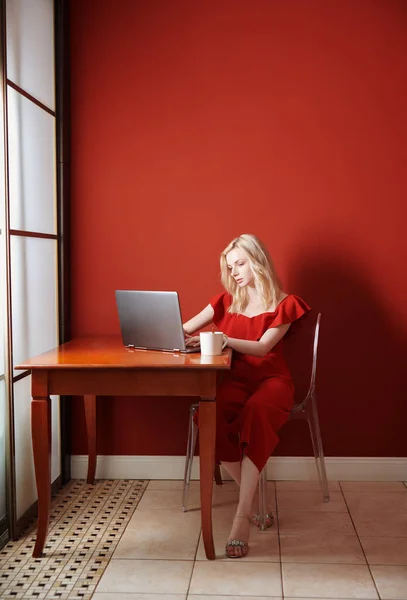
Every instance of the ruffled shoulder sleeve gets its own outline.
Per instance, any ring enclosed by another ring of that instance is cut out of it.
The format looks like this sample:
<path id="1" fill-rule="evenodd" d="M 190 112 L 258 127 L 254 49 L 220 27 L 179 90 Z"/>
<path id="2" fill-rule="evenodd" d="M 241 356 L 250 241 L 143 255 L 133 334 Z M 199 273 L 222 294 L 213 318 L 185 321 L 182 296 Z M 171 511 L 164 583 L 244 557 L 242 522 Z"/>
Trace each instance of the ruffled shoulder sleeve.
<path id="1" fill-rule="evenodd" d="M 221 320 L 224 316 L 227 309 L 230 305 L 230 295 L 225 292 L 212 297 L 209 302 L 212 307 L 213 307 L 214 311 L 214 315 L 213 320 L 215 323 Z"/>
<path id="2" fill-rule="evenodd" d="M 273 317 L 270 320 L 268 327 L 276 327 L 285 324 L 290 324 L 300 319 L 309 313 L 311 309 L 305 301 L 299 297 L 292 294 L 290 294 L 278 305 L 276 311 L 270 315 Z"/>

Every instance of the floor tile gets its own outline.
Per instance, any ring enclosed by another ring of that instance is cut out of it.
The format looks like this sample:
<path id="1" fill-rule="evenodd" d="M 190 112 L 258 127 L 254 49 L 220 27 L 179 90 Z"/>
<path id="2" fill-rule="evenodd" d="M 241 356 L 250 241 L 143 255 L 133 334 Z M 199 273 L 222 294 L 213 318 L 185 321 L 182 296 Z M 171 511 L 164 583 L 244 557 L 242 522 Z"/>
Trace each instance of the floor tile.
<path id="1" fill-rule="evenodd" d="M 360 540 L 367 558 L 368 563 L 372 565 L 402 565 L 407 566 L 407 537 L 361 537 Z"/>
<path id="2" fill-rule="evenodd" d="M 92 596 L 92 600 L 186 600 L 186 594 L 155 594 L 133 593 L 101 593 L 97 592 Z"/>
<path id="3" fill-rule="evenodd" d="M 356 512 L 352 514 L 352 518 L 359 536 L 374 537 L 407 537 L 407 514 L 399 513 L 388 513 L 385 515 L 379 515 L 371 511 L 370 512 L 362 513 Z"/>
<path id="4" fill-rule="evenodd" d="M 225 506 L 223 507 L 232 506 L 237 507 L 239 496 L 239 491 L 225 488 L 221 488 L 213 489 L 212 504 L 213 507 L 220 507 Z"/>
<path id="5" fill-rule="evenodd" d="M 231 528 L 233 519 L 236 513 L 236 506 L 230 506 L 228 507 L 219 507 L 213 508 L 212 512 L 212 516 L 213 530 L 218 531 L 228 532 Z"/>
<path id="6" fill-rule="evenodd" d="M 276 496 L 275 491 L 269 488 L 267 488 L 266 499 L 267 506 L 267 510 L 273 512 L 273 514 L 276 510 Z M 256 492 L 252 505 L 252 512 L 254 513 L 258 513 L 259 511 L 259 496 L 258 492 Z"/>
<path id="7" fill-rule="evenodd" d="M 296 598 L 304 597 L 315 598 L 349 598 L 377 599 L 378 597 L 371 575 L 367 566 L 357 565 L 328 565 L 298 564 L 284 563 L 282 567 L 284 596 Z"/>
<path id="8" fill-rule="evenodd" d="M 303 536 L 296 536 L 280 535 L 281 557 L 282 562 L 299 563 L 313 563 L 320 564 L 324 563 L 341 564 L 367 564 L 357 536 L 332 536 L 320 537 L 316 539 L 307 535 Z"/>
<path id="9" fill-rule="evenodd" d="M 243 596 L 233 595 L 234 596 L 228 595 L 214 595 L 188 594 L 188 600 L 272 600 L 282 600 L 281 596 L 276 597 L 268 596 L 246 596 L 248 595 Z"/>
<path id="10" fill-rule="evenodd" d="M 171 491 L 177 490 L 182 491 L 183 489 L 183 480 L 150 480 L 147 487 L 147 491 L 154 491 L 158 490 Z M 190 483 L 190 491 L 197 490 L 199 491 L 200 487 L 200 483 L 199 480 L 192 480 Z"/>
<path id="11" fill-rule="evenodd" d="M 193 561 L 147 560 L 117 559 L 112 559 L 100 581 L 97 588 L 97 592 L 134 593 L 134 592 L 145 593 L 167 593 L 170 589 L 173 594 L 186 594 L 188 587 L 193 566 Z"/>
<path id="12" fill-rule="evenodd" d="M 182 511 L 182 494 L 181 490 L 153 490 L 149 491 L 147 488 L 138 506 L 138 510 L 150 510 L 161 509 L 178 510 Z M 191 510 L 200 508 L 200 495 L 199 490 L 193 490 L 189 492 L 188 499 L 188 508 Z"/>
<path id="13" fill-rule="evenodd" d="M 236 513 L 236 505 L 231 506 L 215 507 L 212 512 L 213 532 L 222 532 L 228 534 L 230 530 L 232 525 L 233 519 Z M 272 527 L 266 531 L 276 535 L 277 535 L 278 531 L 276 521 L 276 515 L 273 510 L 274 518 L 275 521 Z M 254 525 L 253 526 L 253 530 L 255 530 Z"/>
<path id="14" fill-rule="evenodd" d="M 340 485 L 343 491 L 362 492 L 383 492 L 381 491 L 390 492 L 407 492 L 407 489 L 403 482 L 389 481 L 375 481 L 371 482 L 367 481 L 353 481 L 345 482 L 341 481 Z"/>
<path id="15" fill-rule="evenodd" d="M 367 492 L 353 492 L 345 491 L 344 495 L 351 514 L 359 512 L 375 512 L 377 516 L 382 517 L 384 513 L 407 513 L 407 493 L 393 492 L 385 492 L 385 491 L 377 493 Z"/>
<path id="16" fill-rule="evenodd" d="M 280 534 L 297 535 L 309 535 L 314 538 L 317 536 L 340 535 L 355 535 L 355 531 L 350 517 L 347 513 L 331 513 L 304 511 L 278 511 L 279 528 Z"/>
<path id="17" fill-rule="evenodd" d="M 407 567 L 403 566 L 372 566 L 371 570 L 382 600 L 407 600 Z"/>
<path id="18" fill-rule="evenodd" d="M 251 596 L 282 596 L 280 565 L 273 563 L 253 563 L 240 561 L 235 562 L 221 561 L 196 561 L 194 568 L 189 593 L 191 595 L 195 594 Z"/>
<path id="19" fill-rule="evenodd" d="M 184 513 L 180 511 L 160 510 L 152 510 L 136 511 L 130 521 L 115 550 L 113 558 L 152 559 L 193 560 L 195 556 L 201 527 L 200 512 L 190 512 Z"/>
<path id="20" fill-rule="evenodd" d="M 227 481 L 220 486 L 214 485 L 213 490 L 213 507 L 225 507 L 232 505 L 236 507 L 239 496 L 239 488 L 235 482 Z M 275 492 L 275 482 L 267 482 L 267 492 L 266 490 L 267 502 L 270 510 L 275 510 L 276 505 Z M 258 512 L 259 508 L 258 499 L 258 489 L 257 489 L 253 503 L 253 512 Z"/>
<path id="21" fill-rule="evenodd" d="M 213 487 L 212 504 L 214 508 L 222 508 L 226 509 L 231 506 L 236 508 L 239 496 L 239 488 L 235 482 L 227 481 L 220 486 L 214 485 Z M 191 488 L 191 493 L 188 494 L 187 506 L 188 510 L 195 510 L 200 509 L 199 488 Z M 275 498 L 275 486 L 274 482 L 267 482 L 267 503 L 271 511 L 275 510 L 276 503 Z M 258 497 L 258 491 L 256 491 L 255 497 L 253 503 L 253 512 L 258 512 L 259 508 Z M 143 502 L 142 509 L 146 506 Z"/>
<path id="22" fill-rule="evenodd" d="M 239 561 L 250 562 L 256 561 L 267 562 L 279 562 L 280 556 L 278 538 L 275 534 L 272 534 L 267 531 L 263 532 L 256 530 L 252 527 L 249 543 L 250 549 L 248 554 Z M 226 556 L 225 547 L 228 535 L 223 532 L 214 532 L 214 541 L 216 558 L 226 561 L 236 561 Z M 202 536 L 201 536 L 196 557 L 196 560 L 207 560 L 205 554 Z"/>
<path id="23" fill-rule="evenodd" d="M 325 503 L 319 491 L 298 491 L 288 490 L 286 491 L 277 491 L 277 502 L 279 510 L 302 510 L 309 511 L 332 512 L 348 512 L 343 496 L 341 492 L 330 492 L 330 501 Z"/>
<path id="24" fill-rule="evenodd" d="M 235 481 L 231 480 L 223 480 L 223 483 L 220 485 L 216 485 L 214 481 L 213 486 L 214 491 L 219 490 L 219 491 L 224 490 L 229 490 L 239 491 L 239 487 Z M 274 482 L 270 482 L 270 484 L 274 484 Z"/>
<path id="25" fill-rule="evenodd" d="M 319 481 L 275 481 L 276 485 L 277 491 L 319 491 L 322 498 L 322 494 L 321 487 Z M 328 481 L 328 487 L 329 491 L 341 491 L 340 488 L 339 482 L 335 481 Z"/>

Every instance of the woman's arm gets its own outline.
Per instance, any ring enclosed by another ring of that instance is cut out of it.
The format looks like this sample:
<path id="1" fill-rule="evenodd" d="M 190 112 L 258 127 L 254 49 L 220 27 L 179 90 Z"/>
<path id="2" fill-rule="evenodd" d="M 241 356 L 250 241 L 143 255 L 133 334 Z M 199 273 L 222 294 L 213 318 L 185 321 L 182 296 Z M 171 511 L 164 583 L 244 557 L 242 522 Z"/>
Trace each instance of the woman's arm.
<path id="1" fill-rule="evenodd" d="M 185 334 L 190 335 L 201 329 L 210 323 L 211 323 L 214 315 L 214 309 L 209 303 L 203 310 L 187 322 L 183 324 L 183 327 Z"/>
<path id="2" fill-rule="evenodd" d="M 228 338 L 227 346 L 242 354 L 258 357 L 263 357 L 281 340 L 288 330 L 291 324 L 285 324 L 267 330 L 263 335 L 259 341 L 250 341 L 234 338 Z"/>

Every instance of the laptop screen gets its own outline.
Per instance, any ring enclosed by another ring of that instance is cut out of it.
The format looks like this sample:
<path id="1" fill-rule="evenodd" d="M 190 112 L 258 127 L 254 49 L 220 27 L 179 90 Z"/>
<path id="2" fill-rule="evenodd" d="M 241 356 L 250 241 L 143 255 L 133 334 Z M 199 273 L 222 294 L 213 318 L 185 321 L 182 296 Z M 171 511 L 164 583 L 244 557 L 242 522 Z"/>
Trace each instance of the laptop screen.
<path id="1" fill-rule="evenodd" d="M 129 347 L 171 351 L 186 351 L 178 293 L 174 291 L 117 290 L 115 294 L 119 317 L 123 344 Z"/>

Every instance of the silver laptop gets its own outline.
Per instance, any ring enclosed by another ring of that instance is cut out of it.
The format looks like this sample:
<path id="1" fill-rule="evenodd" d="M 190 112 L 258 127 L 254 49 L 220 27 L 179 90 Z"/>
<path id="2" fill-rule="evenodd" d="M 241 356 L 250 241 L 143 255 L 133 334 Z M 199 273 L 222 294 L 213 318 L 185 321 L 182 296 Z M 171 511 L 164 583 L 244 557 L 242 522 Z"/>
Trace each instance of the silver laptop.
<path id="1" fill-rule="evenodd" d="M 187 348 L 185 342 L 178 293 L 173 291 L 150 291 L 128 290 L 117 290 L 115 294 L 119 317 L 123 344 L 131 348 L 168 351 L 186 353 L 199 352 L 199 347 Z"/>

